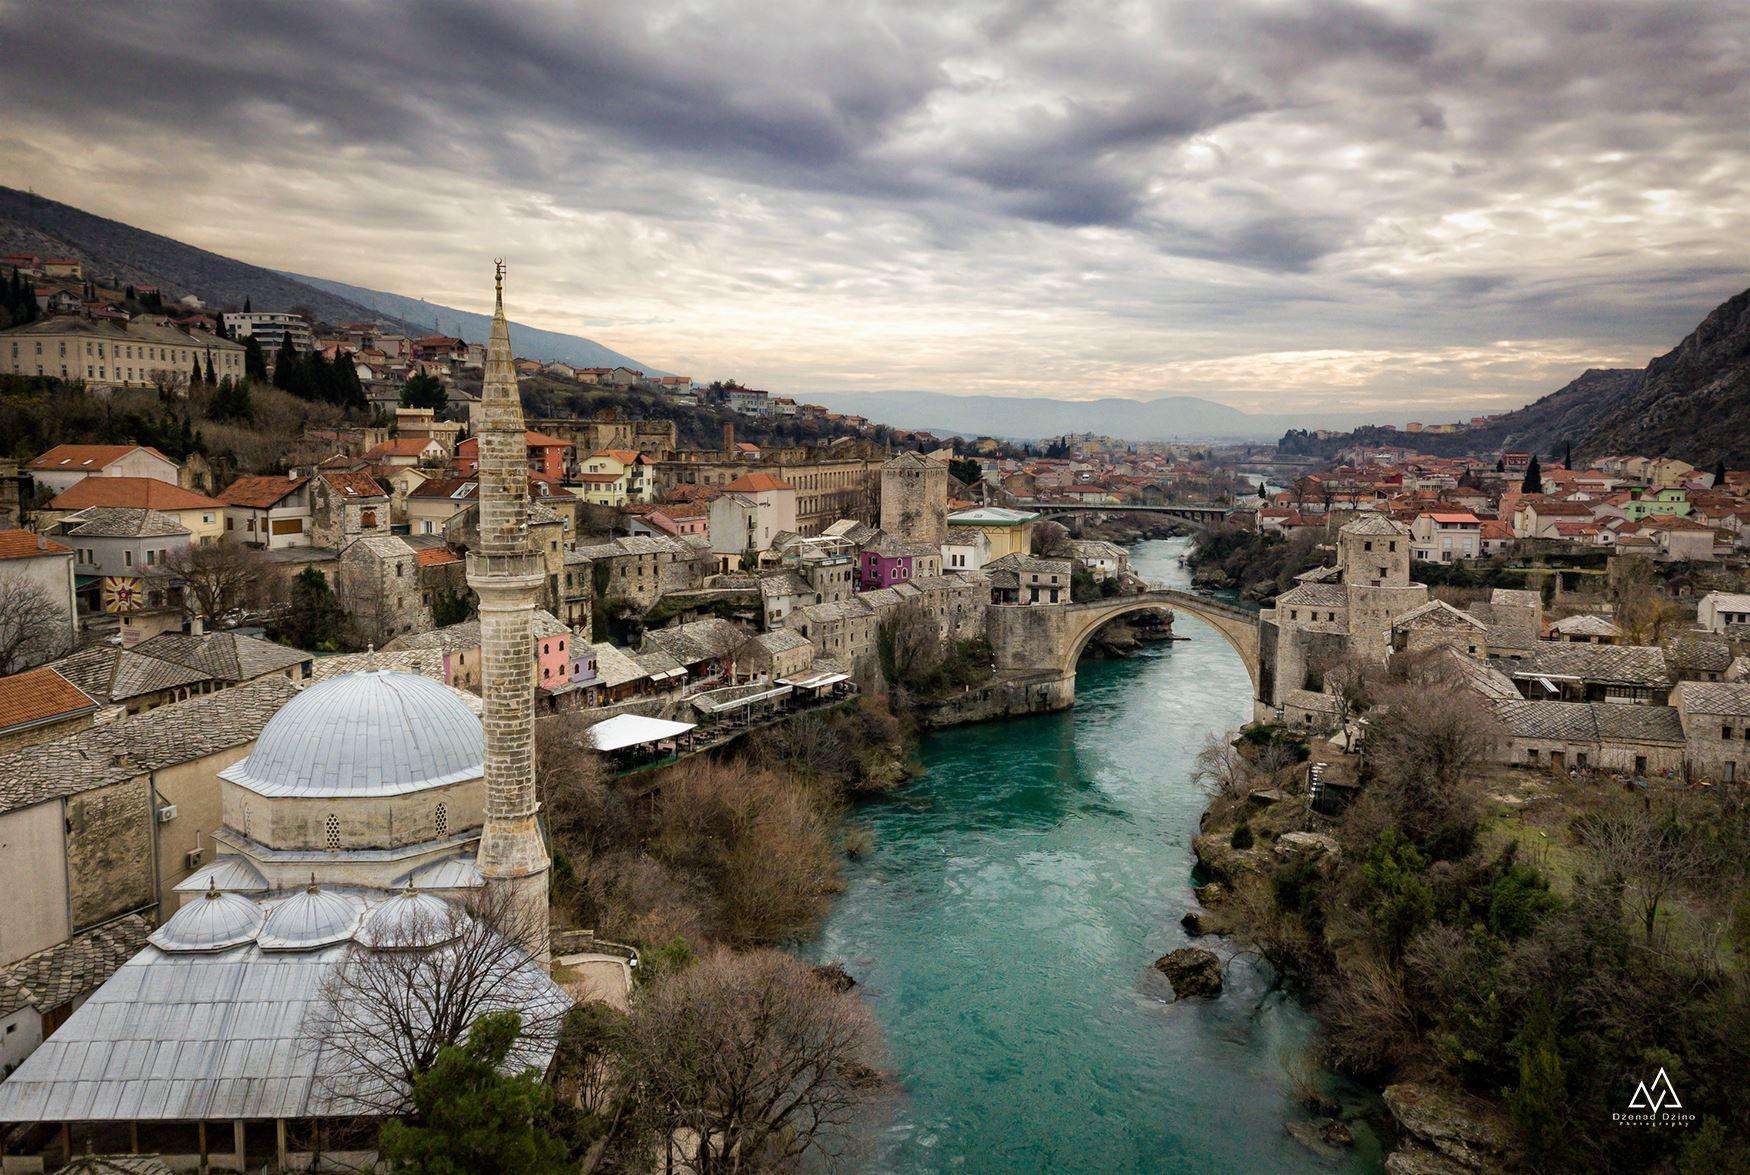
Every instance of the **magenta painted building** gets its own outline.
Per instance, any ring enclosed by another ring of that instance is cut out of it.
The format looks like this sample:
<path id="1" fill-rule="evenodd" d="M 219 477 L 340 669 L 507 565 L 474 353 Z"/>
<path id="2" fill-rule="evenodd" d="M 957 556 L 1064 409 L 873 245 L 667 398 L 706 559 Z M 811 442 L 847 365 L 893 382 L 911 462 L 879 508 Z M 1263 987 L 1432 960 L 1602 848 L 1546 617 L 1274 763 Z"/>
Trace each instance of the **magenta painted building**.
<path id="1" fill-rule="evenodd" d="M 858 591 L 867 591 L 890 587 L 908 581 L 912 578 L 913 561 L 911 555 L 886 555 L 873 548 L 862 551 L 860 558 Z"/>

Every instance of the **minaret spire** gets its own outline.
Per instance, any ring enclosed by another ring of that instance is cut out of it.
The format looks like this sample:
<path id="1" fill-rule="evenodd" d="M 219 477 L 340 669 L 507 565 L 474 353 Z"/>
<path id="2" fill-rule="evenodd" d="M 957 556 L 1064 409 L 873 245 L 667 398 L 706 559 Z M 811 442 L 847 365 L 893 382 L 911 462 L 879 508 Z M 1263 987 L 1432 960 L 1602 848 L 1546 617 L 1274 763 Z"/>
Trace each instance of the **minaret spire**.
<path id="1" fill-rule="evenodd" d="M 467 558 L 467 577 L 478 598 L 481 632 L 485 746 L 485 812 L 477 865 L 488 885 L 509 885 L 527 934 L 526 948 L 544 962 L 548 957 L 548 857 L 537 821 L 533 733 L 534 610 L 545 577 L 542 559 L 530 549 L 528 534 L 529 497 L 525 425 L 503 307 L 504 261 L 495 260 L 495 309 L 488 343 L 483 391 L 472 418 L 478 443 L 479 543 Z"/>

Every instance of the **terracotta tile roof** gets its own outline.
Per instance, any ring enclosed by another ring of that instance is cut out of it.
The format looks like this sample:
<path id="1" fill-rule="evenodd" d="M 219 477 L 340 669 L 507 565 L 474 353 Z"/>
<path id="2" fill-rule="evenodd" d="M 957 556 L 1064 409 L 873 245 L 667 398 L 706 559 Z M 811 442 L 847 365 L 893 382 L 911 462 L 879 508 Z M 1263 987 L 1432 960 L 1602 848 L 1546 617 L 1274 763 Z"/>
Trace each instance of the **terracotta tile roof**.
<path id="1" fill-rule="evenodd" d="M 391 456 L 417 457 L 434 442 L 428 438 L 398 438 L 379 444 L 366 451 L 363 456 L 367 460 Z"/>
<path id="2" fill-rule="evenodd" d="M 271 507 L 308 482 L 306 477 L 284 477 L 264 475 L 240 478 L 220 493 L 220 500 L 226 504 L 259 508 Z"/>
<path id="3" fill-rule="evenodd" d="M 593 457 L 598 456 L 606 456 L 624 465 L 634 464 L 641 455 L 635 450 L 613 449 L 603 449 L 589 455 Z"/>
<path id="4" fill-rule="evenodd" d="M 86 477 L 61 493 L 46 504 L 50 510 L 79 510 L 95 507 L 120 507 L 147 508 L 165 511 L 221 507 L 222 502 L 155 478 L 139 477 Z"/>
<path id="5" fill-rule="evenodd" d="M 0 678 L 0 730 L 31 725 L 57 718 L 65 718 L 97 707 L 98 703 L 75 686 L 53 668 L 42 667 Z"/>
<path id="6" fill-rule="evenodd" d="M 620 482 L 623 476 L 609 473 L 579 473 L 575 475 L 575 482 L 585 484 L 614 484 Z"/>
<path id="7" fill-rule="evenodd" d="M 21 529 L 0 530 L 0 560 L 69 554 L 72 549 L 52 539 Z"/>
<path id="8" fill-rule="evenodd" d="M 354 471 L 326 471 L 320 476 L 333 489 L 344 496 L 353 498 L 376 497 L 387 497 L 386 493 L 368 473 Z"/>
<path id="9" fill-rule="evenodd" d="M 461 561 L 461 556 L 445 548 L 425 548 L 415 550 L 416 564 L 421 567 L 436 566 L 456 563 Z"/>
<path id="10" fill-rule="evenodd" d="M 137 450 L 141 450 L 168 461 L 168 457 L 152 447 L 126 444 L 108 445 L 62 444 L 52 448 L 29 463 L 28 468 L 35 470 L 82 470 L 95 472 Z"/>
<path id="11" fill-rule="evenodd" d="M 759 471 L 754 471 L 742 474 L 722 488 L 727 492 L 763 492 L 795 489 L 790 484 L 771 474 Z"/>

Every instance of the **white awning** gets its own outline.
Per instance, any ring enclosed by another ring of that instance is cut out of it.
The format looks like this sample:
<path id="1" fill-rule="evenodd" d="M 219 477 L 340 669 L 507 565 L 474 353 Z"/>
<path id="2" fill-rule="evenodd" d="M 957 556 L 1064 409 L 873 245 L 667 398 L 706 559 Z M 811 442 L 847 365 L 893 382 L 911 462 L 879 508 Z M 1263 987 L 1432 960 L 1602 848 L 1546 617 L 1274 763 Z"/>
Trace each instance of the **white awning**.
<path id="1" fill-rule="evenodd" d="M 606 752 L 647 744 L 674 737 L 695 729 L 695 724 L 650 718 L 632 714 L 624 714 L 602 721 L 589 728 L 587 734 L 595 749 Z"/>
<path id="2" fill-rule="evenodd" d="M 779 684 L 792 686 L 797 688 L 816 689 L 850 680 L 850 675 L 842 673 L 817 673 L 795 678 L 782 678 L 778 679 Z"/>
<path id="3" fill-rule="evenodd" d="M 1548 692 L 1553 694 L 1560 692 L 1559 689 L 1549 678 L 1540 676 L 1536 679 L 1544 688 Z"/>

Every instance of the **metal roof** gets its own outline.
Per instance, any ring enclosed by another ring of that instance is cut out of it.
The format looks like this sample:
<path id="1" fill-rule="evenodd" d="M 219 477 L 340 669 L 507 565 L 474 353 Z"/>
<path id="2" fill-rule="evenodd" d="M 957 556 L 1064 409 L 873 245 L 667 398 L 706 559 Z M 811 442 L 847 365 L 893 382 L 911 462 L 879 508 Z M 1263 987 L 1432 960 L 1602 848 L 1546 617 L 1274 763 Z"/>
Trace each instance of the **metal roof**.
<path id="1" fill-rule="evenodd" d="M 451 689 L 428 678 L 385 670 L 335 677 L 308 687 L 266 724 L 248 757 L 222 772 L 221 777 L 266 796 L 305 797 L 349 797 L 397 795 L 483 776 L 484 746 L 482 723 Z"/>
<path id="2" fill-rule="evenodd" d="M 324 981 L 352 947 L 340 944 L 309 950 L 264 950 L 255 942 L 221 950 L 167 951 L 149 945 L 123 965 L 0 1086 L 0 1122 L 161 1121 L 298 1118 L 363 1112 L 345 1093 L 345 1075 L 338 1062 L 314 1040 L 305 1025 L 318 1010 Z M 515 1008 L 527 1019 L 557 1017 L 571 1001 L 533 961 L 528 961 L 486 1003 L 490 1009 Z M 551 1059 L 552 1043 L 525 1036 L 525 1046 L 507 1067 L 544 1069 Z"/>

